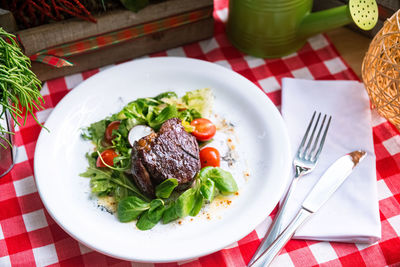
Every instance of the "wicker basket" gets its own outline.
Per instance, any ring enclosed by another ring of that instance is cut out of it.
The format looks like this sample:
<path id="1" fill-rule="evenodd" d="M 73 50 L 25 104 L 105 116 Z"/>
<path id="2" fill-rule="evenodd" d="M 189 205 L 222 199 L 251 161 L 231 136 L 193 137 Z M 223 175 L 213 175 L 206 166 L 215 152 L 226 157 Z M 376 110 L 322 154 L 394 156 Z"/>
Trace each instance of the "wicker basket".
<path id="1" fill-rule="evenodd" d="M 377 109 L 378 113 L 387 119 L 392 123 L 400 130 L 400 9 L 390 18 L 386 21 L 383 27 L 372 40 L 363 62 L 362 67 L 362 75 L 364 83 L 369 95 L 373 107 Z"/>

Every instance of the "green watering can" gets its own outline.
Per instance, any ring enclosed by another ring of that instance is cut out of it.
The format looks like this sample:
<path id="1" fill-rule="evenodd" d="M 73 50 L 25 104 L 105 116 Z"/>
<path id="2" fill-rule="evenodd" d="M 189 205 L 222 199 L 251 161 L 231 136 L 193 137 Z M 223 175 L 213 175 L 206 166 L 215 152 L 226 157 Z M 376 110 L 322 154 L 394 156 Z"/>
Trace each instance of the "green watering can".
<path id="1" fill-rule="evenodd" d="M 243 52 L 257 57 L 270 58 L 281 57 L 295 52 L 305 44 L 307 38 L 313 35 L 354 22 L 359 27 L 364 30 L 369 30 L 374 27 L 378 19 L 378 9 L 375 0 L 350 0 L 348 4 L 334 8 L 316 12 L 311 12 L 312 6 L 312 0 L 230 0 L 229 5 L 229 13 L 227 25 L 227 31 L 228 37 L 233 45 Z"/>

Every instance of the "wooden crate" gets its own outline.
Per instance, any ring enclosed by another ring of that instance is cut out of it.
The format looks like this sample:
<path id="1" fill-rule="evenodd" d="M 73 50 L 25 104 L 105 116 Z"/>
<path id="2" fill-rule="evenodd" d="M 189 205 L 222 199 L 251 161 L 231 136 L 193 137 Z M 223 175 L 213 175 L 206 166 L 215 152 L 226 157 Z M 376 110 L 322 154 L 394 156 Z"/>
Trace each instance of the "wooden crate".
<path id="1" fill-rule="evenodd" d="M 197 10 L 209 10 L 210 16 L 194 22 L 176 27 L 153 33 L 148 35 L 96 50 L 69 57 L 68 60 L 75 64 L 71 67 L 56 68 L 49 65 L 37 62 L 32 62 L 32 69 L 42 81 L 79 72 L 138 57 L 146 54 L 160 51 L 193 42 L 209 38 L 213 35 L 213 29 L 214 27 L 212 13 L 213 7 L 213 0 L 169 0 L 159 3 L 150 5 L 137 13 L 126 10 L 119 10 L 111 11 L 96 17 L 97 23 L 93 23 L 76 19 L 72 19 L 60 22 L 48 24 L 24 30 L 17 32 L 23 46 L 25 54 L 29 56 L 33 55 L 39 51 L 78 40 L 83 40 L 89 37 L 98 36 L 107 33 L 131 27 L 137 25 L 141 25 L 161 19 L 175 16 Z"/>

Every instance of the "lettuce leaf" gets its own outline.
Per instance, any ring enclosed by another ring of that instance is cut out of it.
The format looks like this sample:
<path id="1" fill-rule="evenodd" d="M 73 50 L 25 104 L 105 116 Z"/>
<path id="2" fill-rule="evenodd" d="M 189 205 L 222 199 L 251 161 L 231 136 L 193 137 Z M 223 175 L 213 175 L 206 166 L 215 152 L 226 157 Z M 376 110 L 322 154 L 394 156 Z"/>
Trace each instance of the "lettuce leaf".
<path id="1" fill-rule="evenodd" d="M 203 88 L 205 89 L 200 89 L 187 92 L 182 98 L 183 102 L 187 105 L 188 108 L 197 110 L 200 113 L 202 117 L 206 118 L 210 116 L 212 111 L 213 101 L 213 95 L 211 89 L 207 88 Z"/>

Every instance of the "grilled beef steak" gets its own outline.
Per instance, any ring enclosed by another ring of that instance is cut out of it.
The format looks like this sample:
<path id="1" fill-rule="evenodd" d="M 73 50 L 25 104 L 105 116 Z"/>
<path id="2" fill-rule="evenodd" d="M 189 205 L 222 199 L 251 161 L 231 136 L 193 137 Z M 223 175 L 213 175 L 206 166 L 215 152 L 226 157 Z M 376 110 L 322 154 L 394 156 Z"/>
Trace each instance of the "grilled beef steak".
<path id="1" fill-rule="evenodd" d="M 170 178 L 176 178 L 179 184 L 177 190 L 183 190 L 189 187 L 192 183 L 196 174 L 200 169 L 199 148 L 195 137 L 185 131 L 180 119 L 176 118 L 172 118 L 164 122 L 159 132 L 148 135 L 135 142 L 132 151 L 132 168 L 133 180 L 141 191 L 146 195 L 150 197 L 154 197 L 155 193 L 154 187 L 163 181 Z"/>

